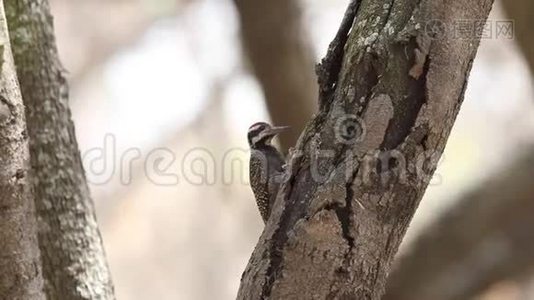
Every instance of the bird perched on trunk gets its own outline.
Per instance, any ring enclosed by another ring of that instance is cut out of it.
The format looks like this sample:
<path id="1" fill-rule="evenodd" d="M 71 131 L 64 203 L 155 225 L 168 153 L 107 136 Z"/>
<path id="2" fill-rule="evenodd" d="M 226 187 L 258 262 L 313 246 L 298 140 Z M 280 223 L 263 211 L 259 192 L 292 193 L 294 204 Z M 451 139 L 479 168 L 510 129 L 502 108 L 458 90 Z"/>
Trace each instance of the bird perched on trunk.
<path id="1" fill-rule="evenodd" d="M 250 165 L 249 166 L 250 172 L 249 174 L 251 187 L 255 196 L 257 205 L 263 220 L 266 223 L 270 215 L 272 207 L 276 198 L 280 184 L 282 180 L 285 162 L 283 155 L 271 144 L 272 139 L 281 132 L 289 128 L 285 126 L 274 127 L 267 123 L 263 122 L 259 122 L 252 125 L 248 131 L 248 142 L 251 149 Z"/>

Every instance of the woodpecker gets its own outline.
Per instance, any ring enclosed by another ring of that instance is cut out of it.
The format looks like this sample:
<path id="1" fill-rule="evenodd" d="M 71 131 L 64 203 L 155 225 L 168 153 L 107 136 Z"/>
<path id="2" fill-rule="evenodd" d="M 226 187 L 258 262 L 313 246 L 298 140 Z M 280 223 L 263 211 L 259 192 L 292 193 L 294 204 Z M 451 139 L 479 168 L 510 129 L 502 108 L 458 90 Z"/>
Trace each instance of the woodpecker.
<path id="1" fill-rule="evenodd" d="M 248 142 L 251 150 L 251 154 L 249 167 L 250 171 L 249 175 L 251 187 L 255 196 L 257 205 L 264 223 L 266 223 L 270 215 L 272 207 L 276 198 L 280 184 L 282 179 L 285 162 L 284 156 L 271 144 L 272 139 L 281 132 L 290 127 L 284 126 L 274 127 L 267 123 L 263 122 L 259 122 L 252 125 L 248 131 Z"/>

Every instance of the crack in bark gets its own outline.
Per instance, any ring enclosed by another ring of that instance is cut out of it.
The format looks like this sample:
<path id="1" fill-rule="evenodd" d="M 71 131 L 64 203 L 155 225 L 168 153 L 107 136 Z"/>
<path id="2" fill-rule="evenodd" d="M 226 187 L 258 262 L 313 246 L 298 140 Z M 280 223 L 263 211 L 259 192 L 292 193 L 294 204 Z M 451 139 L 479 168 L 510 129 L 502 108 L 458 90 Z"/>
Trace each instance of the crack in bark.
<path id="1" fill-rule="evenodd" d="M 296 171 L 290 170 L 290 178 L 287 186 L 288 192 L 284 193 L 284 198 L 285 206 L 278 227 L 272 237 L 274 245 L 273 250 L 270 254 L 270 263 L 267 269 L 267 280 L 262 289 L 261 299 L 268 299 L 272 291 L 276 276 L 282 263 L 282 253 L 284 245 L 288 238 L 287 234 L 289 229 L 298 219 L 304 215 L 306 206 L 309 199 L 301 199 L 301 197 L 306 198 L 304 193 L 298 192 L 300 183 L 304 187 L 309 186 L 306 184 L 309 174 L 309 169 L 303 169 L 299 167 Z M 344 48 L 353 25 L 360 3 L 358 0 L 351 0 L 335 37 L 329 46 L 326 56 L 322 59 L 321 63 L 316 66 L 316 72 L 318 77 L 319 89 L 319 97 L 320 113 L 310 127 L 312 128 L 319 125 L 324 122 L 326 118 L 327 107 L 331 102 L 334 89 L 335 90 L 342 64 L 344 53 Z M 297 212 L 299 216 L 293 216 L 290 212 L 286 212 L 287 207 L 292 207 L 292 211 Z M 302 160 L 296 159 L 294 163 L 300 164 Z M 306 145 L 308 140 L 306 140 L 300 145 Z M 295 199 L 293 203 L 287 203 L 291 199 Z M 297 191 L 296 197 L 292 197 L 295 191 Z M 299 179 L 303 179 L 300 181 L 295 181 Z"/>
<path id="2" fill-rule="evenodd" d="M 263 287 L 262 292 L 261 299 L 269 299 L 276 278 L 280 277 L 277 275 L 281 270 L 283 257 L 282 252 L 288 238 L 289 229 L 292 228 L 296 221 L 302 217 L 305 214 L 307 205 L 306 196 L 307 194 L 301 191 L 301 186 L 305 188 L 311 186 L 307 183 L 310 175 L 308 167 L 305 169 L 298 169 L 296 174 L 292 175 L 288 187 L 289 191 L 283 195 L 285 195 L 283 200 L 286 204 L 279 223 L 279 226 L 273 235 L 272 239 L 274 244 L 273 250 L 270 254 L 270 264 L 267 270 L 266 274 L 268 277 L 267 281 Z M 296 212 L 298 213 L 295 217 L 290 213 L 292 212 Z M 291 206 L 291 212 L 285 210 Z M 295 200 L 291 203 L 287 203 L 291 199 Z M 314 192 L 307 189 L 310 194 Z M 314 187 L 316 185 L 310 185 Z M 294 192 L 296 196 L 293 195 Z"/>
<path id="3" fill-rule="evenodd" d="M 352 182 L 346 183 L 346 191 L 345 206 L 338 206 L 335 211 L 338 218 L 341 224 L 343 236 L 347 242 L 349 246 L 349 252 L 354 246 L 354 238 L 350 234 L 351 220 L 350 218 L 352 210 L 352 199 L 354 192 L 352 189 Z"/>
<path id="4" fill-rule="evenodd" d="M 399 145 L 403 143 L 415 124 L 420 111 L 427 100 L 426 85 L 427 74 L 430 66 L 430 58 L 427 57 L 424 64 L 421 76 L 417 79 L 410 77 L 408 87 L 408 94 L 403 102 L 396 103 L 394 116 L 390 122 L 386 131 L 387 133 L 381 146 L 381 149 L 390 150 L 396 149 Z M 414 63 L 416 59 L 416 47 L 410 52 L 414 53 Z"/>
<path id="5" fill-rule="evenodd" d="M 344 55 L 344 48 L 355 20 L 360 4 L 360 0 L 351 0 L 335 37 L 330 44 L 326 55 L 316 67 L 316 73 L 318 77 L 319 91 L 319 99 L 320 111 L 323 111 L 332 101 L 332 96 L 336 87 Z"/>
<path id="6" fill-rule="evenodd" d="M 342 266 L 335 273 L 341 276 L 345 276 L 349 273 L 348 269 L 349 267 L 352 250 L 355 246 L 355 237 L 351 236 L 350 230 L 352 225 L 351 216 L 353 212 L 353 205 L 352 201 L 355 193 L 353 187 L 354 182 L 360 170 L 359 165 L 351 175 L 350 178 L 345 185 L 345 204 L 344 206 L 339 203 L 334 203 L 329 206 L 325 207 L 325 210 L 333 210 L 335 213 L 341 225 L 343 238 L 346 240 L 349 247 L 344 256 Z M 330 286 L 331 291 L 326 299 L 336 299 L 339 291 L 333 289 L 337 282 L 333 281 Z"/>
<path id="7" fill-rule="evenodd" d="M 456 96 L 465 80 L 466 62 L 476 54 L 476 44 L 455 40 L 433 41 L 430 59 L 423 45 L 418 44 L 417 37 L 424 37 L 417 27 L 422 20 L 433 20 L 440 3 L 417 0 L 404 2 L 389 0 L 391 6 L 386 8 L 376 3 L 364 2 L 358 6 L 351 2 L 360 12 L 348 12 L 337 37 L 342 45 L 334 40 L 327 56 L 318 67 L 319 83 L 321 87 L 321 111 L 305 130 L 297 146 L 300 151 L 311 145 L 312 154 L 303 155 L 289 170 L 290 181 L 283 185 L 275 211 L 249 264 L 250 271 L 241 284 L 240 299 L 250 299 L 294 296 L 361 299 L 380 299 L 392 258 L 396 250 L 427 184 L 424 178 L 408 175 L 407 182 L 393 182 L 386 186 L 377 180 L 374 169 L 368 170 L 365 154 L 397 149 L 409 160 L 405 163 L 415 164 L 418 156 L 425 147 L 442 151 L 458 106 Z M 360 144 L 344 145 L 332 137 L 332 129 L 340 116 L 361 116 L 370 130 Z M 314 182 L 312 164 L 314 154 L 324 150 L 335 151 L 318 169 L 323 174 L 330 174 L 331 182 Z M 451 2 L 452 8 L 443 12 L 461 16 L 466 8 L 474 16 L 487 17 L 487 11 L 459 2 Z M 359 167 L 356 172 L 340 174 L 339 169 L 349 164 L 347 150 L 353 150 L 358 157 L 357 162 L 350 162 L 350 167 Z M 375 22 L 353 25 L 357 14 L 372 17 Z M 409 73 L 415 62 L 417 48 L 421 48 L 416 78 Z M 427 4 L 420 16 L 413 17 L 415 7 L 421 3 Z M 371 171 L 370 182 L 359 184 L 358 177 Z M 365 200 L 365 211 L 360 210 L 353 201 Z M 461 63 L 452 67 L 445 63 L 456 58 Z M 463 76 L 448 80 L 451 73 L 458 72 Z M 385 164 L 397 167 L 400 162 L 388 160 Z M 479 6 L 489 4 L 491 0 L 482 0 Z M 354 175 L 349 183 L 345 175 Z M 299 263 L 314 263 L 302 267 Z M 339 70 L 335 63 L 343 64 Z M 391 172 L 386 169 L 378 171 Z"/>

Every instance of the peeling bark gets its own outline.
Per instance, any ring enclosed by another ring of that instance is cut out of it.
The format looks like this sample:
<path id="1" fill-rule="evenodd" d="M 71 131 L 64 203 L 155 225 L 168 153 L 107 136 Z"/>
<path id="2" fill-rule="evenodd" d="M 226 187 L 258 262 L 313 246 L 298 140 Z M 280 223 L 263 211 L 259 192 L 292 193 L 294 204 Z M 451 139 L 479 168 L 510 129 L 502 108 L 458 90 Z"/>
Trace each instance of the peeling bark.
<path id="1" fill-rule="evenodd" d="M 534 212 L 534 152 L 530 152 L 517 160 L 503 172 L 484 183 L 478 188 L 466 194 L 459 204 L 445 214 L 421 235 L 408 253 L 399 259 L 399 263 L 389 279 L 385 300 L 424 300 L 428 299 L 445 300 L 460 300 L 473 298 L 498 281 L 518 277 L 530 272 L 534 262 L 532 255 L 534 251 L 534 220 L 533 216 Z"/>
<path id="2" fill-rule="evenodd" d="M 292 129 L 280 135 L 279 140 L 284 151 L 295 145 L 300 133 L 316 111 L 317 86 L 313 74 L 314 62 L 312 50 L 308 38 L 307 32 L 302 28 L 301 13 L 298 0 L 234 0 L 240 17 L 242 42 L 253 71 L 263 90 L 268 110 L 274 125 L 290 125 Z"/>
<path id="3" fill-rule="evenodd" d="M 26 115 L 30 140 L 30 147 L 32 174 L 31 178 L 35 197 L 39 232 L 38 233 L 45 283 L 45 290 L 48 299 L 114 299 L 112 285 L 103 247 L 76 140 L 68 102 L 68 86 L 58 56 L 53 32 L 52 17 L 49 12 L 48 1 L 44 0 L 5 0 L 11 41 L 14 48 L 14 57 L 24 102 L 27 108 Z"/>
<path id="4" fill-rule="evenodd" d="M 4 11 L 3 2 L 0 0 L 0 299 L 24 300 L 29 299 L 45 299 L 42 290 L 42 277 L 32 195 L 28 179 L 29 165 L 28 137 L 26 131 L 24 108 L 17 81 L 16 73 L 11 52 L 7 27 Z"/>
<path id="5" fill-rule="evenodd" d="M 462 102 L 470 69 L 480 40 L 454 38 L 454 20 L 486 20 L 493 0 L 460 0 L 433 1 L 388 0 L 351 2 L 341 29 L 319 71 L 321 110 L 305 129 L 289 159 L 286 177 L 266 227 L 243 275 L 237 299 L 381 299 L 391 263 L 411 219 L 434 171 Z M 443 31 L 431 30 L 437 19 Z"/>

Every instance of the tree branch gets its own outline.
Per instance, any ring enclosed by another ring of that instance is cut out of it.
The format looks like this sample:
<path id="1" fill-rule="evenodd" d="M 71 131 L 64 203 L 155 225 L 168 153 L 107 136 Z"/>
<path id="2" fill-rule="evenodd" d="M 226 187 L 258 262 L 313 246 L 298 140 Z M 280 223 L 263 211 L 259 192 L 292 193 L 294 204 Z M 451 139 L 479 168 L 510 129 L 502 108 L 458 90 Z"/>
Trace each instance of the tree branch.
<path id="1" fill-rule="evenodd" d="M 34 208 L 28 174 L 30 169 L 28 161 L 29 157 L 28 144 L 24 114 L 24 107 L 17 83 L 17 79 L 10 46 L 3 2 L 0 0 L 0 299 L 44 299 L 42 288 L 43 283 L 42 278 L 36 227 L 34 215 Z"/>
<path id="2" fill-rule="evenodd" d="M 268 110 L 274 124 L 283 125 L 290 125 L 293 129 L 280 135 L 280 141 L 283 149 L 286 150 L 294 146 L 299 134 L 316 111 L 317 88 L 313 74 L 313 55 L 306 33 L 302 27 L 301 12 L 297 0 L 234 0 L 240 17 L 242 42 L 253 71 L 263 90 Z"/>
<path id="3" fill-rule="evenodd" d="M 316 66 L 316 72 L 318 77 L 320 109 L 324 109 L 326 104 L 333 100 L 332 96 L 335 91 L 337 81 L 343 59 L 345 45 L 347 41 L 349 32 L 352 27 L 354 20 L 356 16 L 360 1 L 358 0 L 351 0 L 335 37 L 329 46 L 326 56 L 322 59 L 321 63 Z"/>
<path id="4" fill-rule="evenodd" d="M 14 57 L 24 102 L 27 108 L 26 115 L 30 140 L 31 167 L 33 172 L 32 181 L 35 198 L 39 228 L 39 239 L 45 284 L 45 291 L 49 299 L 114 299 L 110 275 L 105 258 L 104 251 L 77 144 L 68 101 L 68 86 L 58 56 L 53 31 L 52 18 L 47 0 L 7 0 L 6 5 L 11 41 L 14 48 Z"/>
<path id="5" fill-rule="evenodd" d="M 534 236 L 526 228 L 534 228 L 533 213 L 534 186 L 531 184 L 534 173 L 534 145 L 526 150 L 527 154 L 513 161 L 500 172 L 460 199 L 457 204 L 418 237 L 409 252 L 399 259 L 399 263 L 390 277 L 385 300 L 420 299 L 468 299 L 478 295 L 495 283 L 502 280 L 517 278 L 533 270 L 534 260 L 531 254 L 534 250 Z M 534 71 L 534 44 L 531 39 L 533 20 L 529 16 L 534 8 L 534 3 L 530 1 L 504 0 L 502 3 L 509 16 L 515 23 L 515 37 L 530 67 Z"/>
<path id="6" fill-rule="evenodd" d="M 342 298 L 347 299 L 380 299 L 392 259 L 433 173 L 462 102 L 468 76 L 478 45 L 478 39 L 455 39 L 452 30 L 434 31 L 432 25 L 438 20 L 440 28 L 453 29 L 455 20 L 485 20 L 492 6 L 492 0 L 454 0 L 443 1 L 391 0 L 387 1 L 365 1 L 360 4 L 346 43 L 342 62 L 331 101 L 320 99 L 324 105 L 315 119 L 307 126 L 290 158 L 286 181 L 280 191 L 271 216 L 243 275 L 238 299 L 284 299 L 289 298 L 318 299 Z"/>

